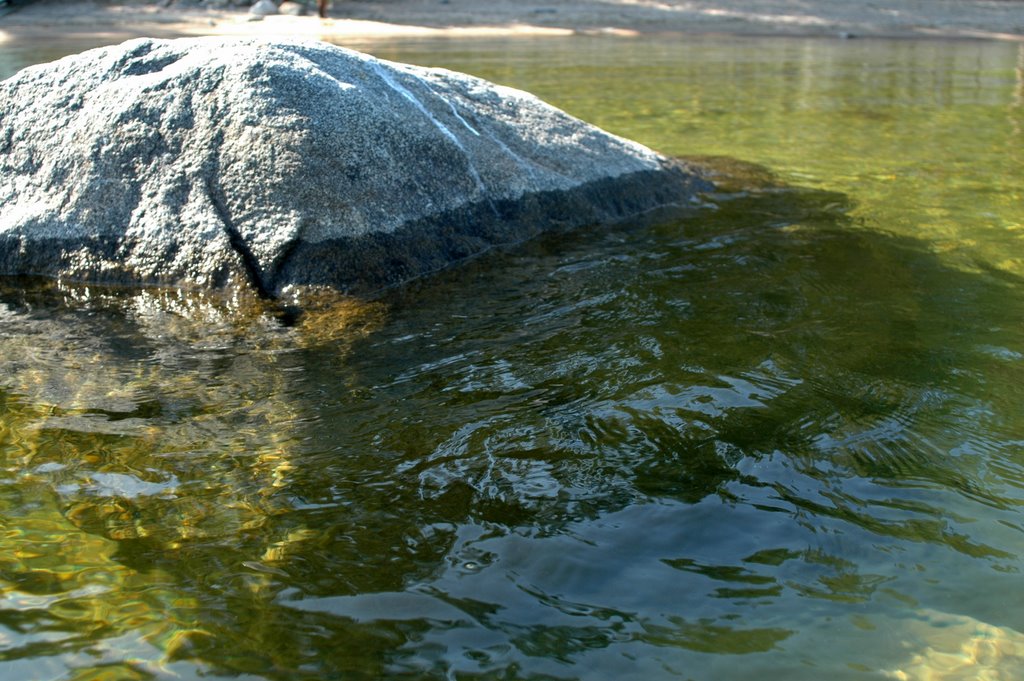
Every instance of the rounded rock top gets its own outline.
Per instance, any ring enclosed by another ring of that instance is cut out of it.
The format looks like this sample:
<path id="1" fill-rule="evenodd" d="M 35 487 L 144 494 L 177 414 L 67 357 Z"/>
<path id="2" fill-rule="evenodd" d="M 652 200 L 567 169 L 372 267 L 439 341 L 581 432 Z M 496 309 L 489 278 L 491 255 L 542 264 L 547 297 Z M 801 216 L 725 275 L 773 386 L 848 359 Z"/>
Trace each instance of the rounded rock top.
<path id="1" fill-rule="evenodd" d="M 139 39 L 25 69 L 0 84 L 0 275 L 37 275 L 91 282 L 200 286 L 250 285 L 271 298 L 290 285 L 324 285 L 351 292 L 367 292 L 426 274 L 496 246 L 516 243 L 552 228 L 570 228 L 627 220 L 657 210 L 685 209 L 709 184 L 680 163 L 572 117 L 529 94 L 456 72 L 397 64 L 317 41 L 200 38 L 171 40 Z"/>

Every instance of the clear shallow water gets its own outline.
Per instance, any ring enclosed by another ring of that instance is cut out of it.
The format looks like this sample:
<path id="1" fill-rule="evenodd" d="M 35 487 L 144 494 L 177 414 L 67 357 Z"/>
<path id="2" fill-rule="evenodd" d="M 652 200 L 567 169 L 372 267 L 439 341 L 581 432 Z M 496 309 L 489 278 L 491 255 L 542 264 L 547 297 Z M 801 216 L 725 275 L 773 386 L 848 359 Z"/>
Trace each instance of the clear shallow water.
<path id="1" fill-rule="evenodd" d="M 0 677 L 15 679 L 161 679 L 224 675 L 245 679 L 483 678 L 704 679 L 1019 678 L 1024 670 L 1021 503 L 1024 498 L 1024 319 L 1020 47 L 983 43 L 582 40 L 401 44 L 373 50 L 384 57 L 453 67 L 530 90 L 588 120 L 673 154 L 740 158 L 714 163 L 732 174 L 712 209 L 679 223 L 561 235 L 485 259 L 365 304 L 328 301 L 287 329 L 252 300 L 4 283 L 0 291 Z"/>

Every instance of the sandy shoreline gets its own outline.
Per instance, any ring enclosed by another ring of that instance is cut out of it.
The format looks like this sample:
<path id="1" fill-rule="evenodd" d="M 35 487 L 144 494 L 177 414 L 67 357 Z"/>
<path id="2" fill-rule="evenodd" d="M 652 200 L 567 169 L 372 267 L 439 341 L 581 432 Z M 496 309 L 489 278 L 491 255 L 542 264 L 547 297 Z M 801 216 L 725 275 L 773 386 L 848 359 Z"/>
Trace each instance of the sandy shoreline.
<path id="1" fill-rule="evenodd" d="M 245 8 L 208 9 L 198 5 L 173 3 L 167 7 L 134 1 L 108 2 L 64 0 L 38 0 L 0 16 L 0 44 L 94 36 L 108 37 L 112 41 L 141 36 L 167 37 L 200 35 L 295 36 L 352 42 L 421 37 L 556 36 L 602 34 L 632 36 L 654 33 L 850 37 L 938 38 L 1024 41 L 1024 0 L 876 0 L 870 3 L 847 0 L 493 0 L 334 0 L 329 18 L 276 16 L 252 22 Z"/>

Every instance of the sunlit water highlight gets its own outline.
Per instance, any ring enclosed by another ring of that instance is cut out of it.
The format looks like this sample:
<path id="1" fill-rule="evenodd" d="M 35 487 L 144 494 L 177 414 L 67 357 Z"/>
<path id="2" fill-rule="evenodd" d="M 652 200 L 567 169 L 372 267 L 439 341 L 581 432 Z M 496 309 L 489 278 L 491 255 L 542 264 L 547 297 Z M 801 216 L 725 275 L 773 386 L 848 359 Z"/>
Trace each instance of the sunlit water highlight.
<path id="1" fill-rule="evenodd" d="M 282 679 L 471 678 L 505 679 L 1016 679 L 1024 675 L 1021 503 L 1024 495 L 1024 251 L 1022 241 L 1024 52 L 1018 45 L 938 42 L 576 39 L 567 41 L 413 42 L 372 48 L 379 56 L 455 68 L 530 90 L 573 113 L 671 154 L 707 157 L 724 178 L 716 206 L 680 223 L 592 230 L 547 238 L 365 302 L 321 300 L 293 327 L 253 299 L 5 282 L 0 293 L 0 679 Z M 55 56 L 13 46 L 0 56 L 0 69 Z"/>

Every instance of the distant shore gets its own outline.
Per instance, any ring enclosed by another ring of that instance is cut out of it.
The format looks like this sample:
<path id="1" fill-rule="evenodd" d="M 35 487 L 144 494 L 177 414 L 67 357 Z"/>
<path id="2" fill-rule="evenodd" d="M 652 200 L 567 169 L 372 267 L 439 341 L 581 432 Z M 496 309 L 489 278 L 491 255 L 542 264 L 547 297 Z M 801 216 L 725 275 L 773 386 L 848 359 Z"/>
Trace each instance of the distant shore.
<path id="1" fill-rule="evenodd" d="M 341 43 L 415 37 L 443 37 L 612 35 L 629 36 L 658 33 L 770 36 L 932 38 L 1024 41 L 1024 0 L 875 0 L 869 3 L 852 0 L 655 0 L 367 0 L 333 0 L 326 20 L 315 16 L 315 3 L 309 2 L 312 16 L 271 16 L 254 21 L 245 7 L 231 6 L 224 0 L 216 10 L 191 0 L 167 0 L 163 2 L 75 0 L 38 0 L 19 8 L 15 0 L 14 10 L 0 17 L 0 43 L 100 37 L 113 41 L 141 36 L 159 37 L 217 35 L 319 38 Z"/>

